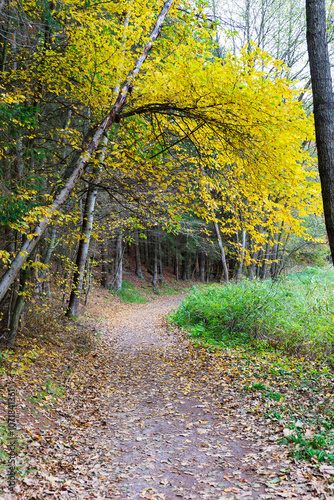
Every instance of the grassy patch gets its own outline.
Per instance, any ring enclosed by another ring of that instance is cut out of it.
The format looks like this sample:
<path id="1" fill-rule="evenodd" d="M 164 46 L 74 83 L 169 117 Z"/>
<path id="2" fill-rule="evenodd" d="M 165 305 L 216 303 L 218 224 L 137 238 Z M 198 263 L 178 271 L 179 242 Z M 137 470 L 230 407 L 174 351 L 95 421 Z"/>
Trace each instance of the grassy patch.
<path id="1" fill-rule="evenodd" d="M 62 397 L 65 391 L 64 387 L 63 387 L 56 382 L 48 378 L 44 386 L 37 387 L 34 393 L 27 399 L 32 403 L 36 404 L 45 408 L 47 408 L 47 401 L 57 401 L 59 397 Z"/>
<path id="2" fill-rule="evenodd" d="M 306 427 L 306 423 L 300 422 L 294 422 L 290 427 L 291 435 L 286 437 L 281 441 L 291 445 L 291 454 L 294 458 L 299 459 L 309 460 L 316 463 L 325 462 L 334 463 L 334 430 L 331 423 L 324 421 L 322 426 L 316 431 Z"/>
<path id="3" fill-rule="evenodd" d="M 140 290 L 136 289 L 134 285 L 127 281 L 123 281 L 122 285 L 122 289 L 118 292 L 116 292 L 116 295 L 120 298 L 121 302 L 126 303 L 145 303 L 148 301 L 147 300 L 143 295 Z"/>
<path id="4" fill-rule="evenodd" d="M 0 422 L 0 471 L 6 469 L 7 465 L 8 455 L 6 449 L 7 446 L 9 441 L 8 436 L 7 422 Z"/>
<path id="5" fill-rule="evenodd" d="M 215 285 L 195 287 L 171 318 L 193 336 L 195 345 L 204 347 L 212 352 L 217 360 L 217 370 L 223 373 L 224 386 L 232 386 L 240 390 L 249 406 L 249 410 L 267 418 L 268 422 L 276 422 L 281 430 L 280 440 L 288 445 L 292 457 L 309 460 L 316 464 L 324 461 L 334 464 L 334 384 L 333 361 L 334 329 L 334 272 L 315 268 L 291 275 L 278 283 L 245 282 L 226 286 Z"/>
<path id="6" fill-rule="evenodd" d="M 13 433 L 9 430 L 7 422 L 0 421 L 0 485 L 6 485 L 7 481 L 7 476 L 8 466 L 10 458 L 9 450 L 9 446 L 13 447 Z M 28 475 L 28 471 L 26 465 L 26 460 L 22 452 L 25 451 L 26 445 L 26 439 L 18 432 L 14 430 L 15 442 L 15 472 L 18 477 L 23 478 Z"/>
<path id="7" fill-rule="evenodd" d="M 203 337 L 210 342 L 215 341 L 224 346 L 255 345 L 259 349 L 280 348 L 291 354 L 295 353 L 311 356 L 319 360 L 325 360 L 330 363 L 334 362 L 334 271 L 313 268 L 293 275 L 277 283 L 252 281 L 245 281 L 239 284 L 231 284 L 227 286 L 213 285 L 193 288 L 191 293 L 173 316 L 173 320 L 178 324 L 188 329 L 193 337 Z"/>

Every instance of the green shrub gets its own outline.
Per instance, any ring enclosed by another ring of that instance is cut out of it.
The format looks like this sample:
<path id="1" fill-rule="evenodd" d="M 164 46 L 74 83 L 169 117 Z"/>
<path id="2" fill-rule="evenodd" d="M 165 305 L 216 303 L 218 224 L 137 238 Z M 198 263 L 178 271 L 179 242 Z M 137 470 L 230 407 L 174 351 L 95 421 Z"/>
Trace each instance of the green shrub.
<path id="1" fill-rule="evenodd" d="M 291 353 L 309 354 L 318 359 L 325 358 L 331 362 L 334 350 L 334 271 L 315 268 L 310 268 L 302 272 L 293 274 L 278 282 L 244 281 L 240 283 L 221 286 L 217 284 L 192 288 L 191 293 L 183 302 L 172 318 L 178 324 L 189 329 L 191 335 L 203 337 L 207 340 L 230 346 L 245 344 L 252 344 L 260 348 L 283 348 Z"/>

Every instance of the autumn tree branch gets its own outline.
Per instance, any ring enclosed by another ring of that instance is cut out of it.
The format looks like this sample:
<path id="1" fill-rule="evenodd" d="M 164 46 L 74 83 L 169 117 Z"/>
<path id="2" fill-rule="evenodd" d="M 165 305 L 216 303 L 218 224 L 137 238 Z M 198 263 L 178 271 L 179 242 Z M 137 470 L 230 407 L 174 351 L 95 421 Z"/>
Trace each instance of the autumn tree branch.
<path id="1" fill-rule="evenodd" d="M 54 215 L 69 197 L 78 180 L 89 164 L 99 145 L 102 139 L 115 121 L 116 121 L 126 101 L 127 96 L 132 85 L 134 79 L 139 72 L 160 32 L 161 28 L 168 13 L 173 3 L 173 0 L 166 0 L 161 10 L 151 34 L 150 39 L 144 48 L 134 67 L 129 73 L 120 90 L 115 102 L 110 111 L 95 129 L 89 134 L 90 138 L 83 150 L 78 160 L 74 169 L 61 190 L 54 199 L 53 203 L 47 208 L 46 213 L 33 229 L 27 237 L 26 241 L 18 252 L 11 265 L 3 277 L 0 283 L 0 301 L 4 298 L 9 288 L 14 281 L 25 262 L 39 241 Z"/>

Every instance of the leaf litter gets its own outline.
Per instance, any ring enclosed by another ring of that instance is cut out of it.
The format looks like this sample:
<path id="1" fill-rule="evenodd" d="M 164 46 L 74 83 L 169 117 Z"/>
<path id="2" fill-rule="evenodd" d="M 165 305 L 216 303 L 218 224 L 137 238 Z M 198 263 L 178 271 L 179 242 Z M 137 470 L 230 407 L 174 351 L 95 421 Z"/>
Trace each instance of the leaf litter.
<path id="1" fill-rule="evenodd" d="M 283 425 L 268 419 L 264 413 L 264 404 L 258 391 L 245 394 L 238 368 L 239 359 L 234 351 L 219 351 L 199 345 L 163 319 L 182 299 L 182 295 L 162 297 L 145 304 L 122 305 L 110 299 L 96 293 L 81 327 L 94 333 L 96 341 L 89 344 L 89 348 L 57 350 L 51 360 L 42 352 L 24 374 L 12 375 L 17 387 L 19 436 L 18 477 L 15 496 L 10 494 L 2 471 L 4 498 L 33 498 L 86 499 L 90 498 L 151 499 L 229 499 L 274 498 L 331 499 L 331 478 L 334 471 L 330 465 L 311 464 L 290 459 L 288 447 L 280 442 L 286 431 Z M 269 401 L 270 408 L 280 405 L 280 401 Z M 52 380 L 45 378 L 45 373 L 53 376 Z"/>

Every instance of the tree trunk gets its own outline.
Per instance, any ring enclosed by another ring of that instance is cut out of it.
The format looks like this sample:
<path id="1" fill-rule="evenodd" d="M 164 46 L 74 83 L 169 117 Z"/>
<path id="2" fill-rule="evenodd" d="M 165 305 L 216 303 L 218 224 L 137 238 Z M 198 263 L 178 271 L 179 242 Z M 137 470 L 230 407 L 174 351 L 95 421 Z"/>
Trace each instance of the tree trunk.
<path id="1" fill-rule="evenodd" d="M 92 231 L 95 202 L 97 194 L 97 188 L 93 186 L 93 189 L 89 188 L 86 199 L 84 211 L 84 218 L 80 238 L 76 261 L 76 268 L 74 274 L 72 288 L 69 301 L 69 304 L 65 315 L 69 317 L 74 317 L 78 316 L 79 307 L 84 277 L 84 272 L 88 254 L 91 234 Z"/>
<path id="2" fill-rule="evenodd" d="M 246 247 L 246 231 L 244 228 L 242 231 L 242 245 L 240 262 L 236 277 L 236 282 L 240 281 L 240 280 L 242 273 L 243 266 L 244 260 L 244 254 Z"/>
<path id="3" fill-rule="evenodd" d="M 71 317 L 77 317 L 79 312 L 80 298 L 82 290 L 84 278 L 84 274 L 89 248 L 93 224 L 95 204 L 98 192 L 98 188 L 97 184 L 99 181 L 101 173 L 101 164 L 93 168 L 92 177 L 96 183 L 90 183 L 88 189 L 83 216 L 83 220 L 79 244 L 76 261 L 76 268 L 74 274 L 71 293 L 68 307 L 66 312 L 66 316 Z M 106 136 L 103 140 L 103 147 L 99 157 L 99 162 L 104 160 L 107 139 Z"/>
<path id="4" fill-rule="evenodd" d="M 181 273 L 182 275 L 182 279 L 185 283 L 187 280 L 187 276 L 188 258 L 188 253 L 186 250 L 182 252 L 182 269 Z"/>
<path id="5" fill-rule="evenodd" d="M 111 244 L 110 253 L 111 257 L 112 255 L 111 262 L 111 274 L 114 278 L 115 275 L 116 271 L 116 257 L 115 259 L 116 253 L 116 242 L 117 240 L 112 239 L 110 243 Z M 113 281 L 114 279 L 113 277 Z"/>
<path id="6" fill-rule="evenodd" d="M 122 241 L 122 230 L 120 229 L 116 244 L 116 249 L 115 270 L 115 275 L 113 285 L 113 290 L 117 292 L 122 290 L 122 262 L 123 258 Z"/>
<path id="7" fill-rule="evenodd" d="M 146 233 L 146 237 L 144 242 L 145 260 L 145 265 L 148 272 L 149 269 L 149 255 L 148 240 L 149 236 L 147 231 Z"/>
<path id="8" fill-rule="evenodd" d="M 225 253 L 221 236 L 218 224 L 214 219 L 214 225 L 217 237 L 220 250 L 221 254 L 221 260 L 224 272 L 224 278 L 226 283 L 229 283 L 229 279 L 228 270 L 227 266 Z"/>
<path id="9" fill-rule="evenodd" d="M 22 313 L 24 308 L 25 302 L 25 293 L 27 289 L 29 277 L 31 273 L 31 267 L 27 267 L 23 270 L 21 270 L 20 277 L 20 284 L 18 293 L 15 304 L 10 323 L 9 330 L 6 336 L 6 346 L 9 350 L 14 347 L 14 342 L 18 331 L 20 319 Z"/>
<path id="10" fill-rule="evenodd" d="M 257 276 L 257 263 L 259 251 L 257 250 L 253 252 L 252 252 L 251 256 L 252 258 L 252 262 L 250 266 L 250 270 L 249 277 L 251 281 Z"/>
<path id="11" fill-rule="evenodd" d="M 175 269 L 176 281 L 179 281 L 179 264 L 178 253 L 176 250 L 175 255 Z"/>
<path id="12" fill-rule="evenodd" d="M 318 165 L 321 183 L 325 220 L 328 237 L 332 258 L 334 263 L 334 102 L 330 62 L 329 57 L 326 24 L 326 13 L 325 0 L 306 0 L 307 40 L 312 86 L 314 114 L 316 137 L 316 142 L 318 154 Z"/>
<path id="13" fill-rule="evenodd" d="M 87 259 L 85 269 L 85 284 L 84 288 L 85 300 L 85 306 L 87 306 L 89 293 L 91 289 L 91 285 L 92 269 L 92 263 L 94 259 L 92 256 L 90 259 Z"/>
<path id="14" fill-rule="evenodd" d="M 274 234 L 274 243 L 273 247 L 272 258 L 274 262 L 272 262 L 270 272 L 272 280 L 276 280 L 280 274 L 281 268 L 280 250 L 280 243 L 282 235 L 282 230 L 279 234 L 277 233 Z M 282 228 L 283 230 L 283 226 L 282 224 Z"/>
<path id="15" fill-rule="evenodd" d="M 210 261 L 209 256 L 206 256 L 205 262 L 206 266 L 206 282 L 209 283 L 210 275 Z"/>
<path id="16" fill-rule="evenodd" d="M 158 244 L 158 251 L 159 257 L 158 261 L 159 271 L 159 275 L 161 276 L 163 275 L 163 271 L 162 254 L 162 250 L 161 241 L 159 237 Z"/>
<path id="17" fill-rule="evenodd" d="M 204 283 L 205 281 L 205 255 L 203 251 L 201 250 L 199 254 L 199 277 L 200 281 Z"/>
<path id="18" fill-rule="evenodd" d="M 156 232 L 155 231 L 153 232 L 154 246 L 153 266 L 153 276 L 152 283 L 154 287 L 157 285 L 158 267 L 158 240 Z"/>
<path id="19" fill-rule="evenodd" d="M 256 278 L 259 279 L 260 279 L 262 271 L 262 265 L 263 257 L 264 253 L 263 248 L 260 248 L 258 252 L 258 255 L 257 259 L 258 261 L 256 271 Z M 261 262 L 261 266 L 260 264 Z"/>
<path id="20" fill-rule="evenodd" d="M 109 262 L 108 247 L 106 247 L 106 243 L 107 242 L 103 241 L 101 247 L 101 257 L 102 261 L 101 268 L 102 266 L 101 272 L 101 284 L 104 288 L 109 289 L 110 285 L 110 275 Z"/>
<path id="21" fill-rule="evenodd" d="M 135 248 L 136 266 L 136 274 L 139 278 L 144 279 L 144 277 L 142 273 L 141 258 L 140 251 L 139 236 L 137 228 L 134 233 Z"/>
<path id="22" fill-rule="evenodd" d="M 270 250 L 270 241 L 268 241 L 266 247 L 264 258 L 264 262 L 262 268 L 261 278 L 264 280 L 266 280 L 268 271 L 269 264 Z"/>
<path id="23" fill-rule="evenodd" d="M 47 266 L 49 265 L 51 258 L 52 252 L 55 246 L 56 240 L 57 230 L 57 226 L 58 225 L 54 224 L 51 229 L 51 234 L 49 243 L 46 254 L 44 260 L 44 265 Z M 50 297 L 51 294 L 49 277 L 47 280 L 47 269 L 44 269 L 41 277 L 42 279 L 42 290 L 45 294 L 47 292 Z"/>
<path id="24" fill-rule="evenodd" d="M 37 244 L 54 215 L 61 207 L 71 194 L 77 182 L 82 174 L 90 164 L 93 157 L 102 139 L 115 121 L 119 119 L 119 114 L 124 106 L 130 89 L 132 88 L 134 79 L 140 70 L 150 51 L 154 42 L 157 38 L 166 16 L 173 3 L 173 0 L 166 0 L 161 10 L 151 34 L 148 38 L 148 42 L 137 60 L 133 69 L 129 73 L 125 81 L 121 87 L 117 98 L 110 111 L 97 127 L 90 131 L 84 142 L 84 146 L 79 157 L 76 161 L 72 172 L 65 184 L 48 209 L 48 210 L 33 229 L 13 261 L 11 266 L 2 278 L 0 285 L 0 302 L 1 302 L 25 262 Z"/>

